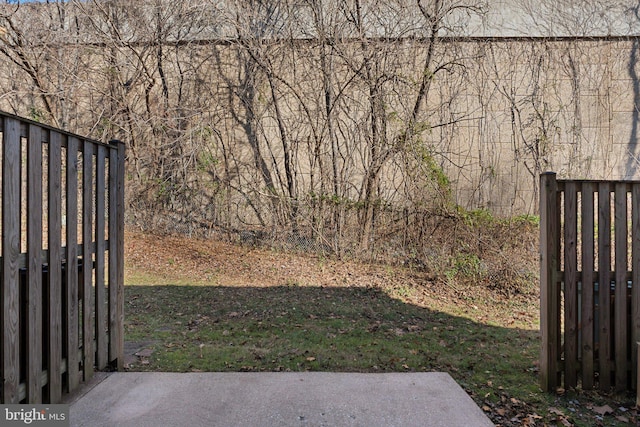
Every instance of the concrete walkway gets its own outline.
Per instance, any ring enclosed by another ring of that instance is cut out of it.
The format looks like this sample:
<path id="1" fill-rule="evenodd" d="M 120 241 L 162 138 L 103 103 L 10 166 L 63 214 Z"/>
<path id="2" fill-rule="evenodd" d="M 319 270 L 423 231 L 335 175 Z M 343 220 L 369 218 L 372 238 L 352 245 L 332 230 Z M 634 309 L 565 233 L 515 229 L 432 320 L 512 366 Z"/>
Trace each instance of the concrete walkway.
<path id="1" fill-rule="evenodd" d="M 488 427 L 493 425 L 481 410 L 454 380 L 446 373 L 407 373 L 373 374 L 305 372 L 301 373 L 115 373 L 99 375 L 80 392 L 69 399 L 71 426 L 193 427 L 230 426 L 352 426 Z"/>

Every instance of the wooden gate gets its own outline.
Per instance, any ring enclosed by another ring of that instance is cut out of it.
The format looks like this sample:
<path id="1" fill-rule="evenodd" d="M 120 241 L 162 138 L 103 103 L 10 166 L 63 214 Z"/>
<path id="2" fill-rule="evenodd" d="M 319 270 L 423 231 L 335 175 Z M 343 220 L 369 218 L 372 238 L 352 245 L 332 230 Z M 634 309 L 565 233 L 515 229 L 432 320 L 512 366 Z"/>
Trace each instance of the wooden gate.
<path id="1" fill-rule="evenodd" d="M 5 113 L 0 113 L 0 130 L 2 135 L 0 207 L 1 211 L 0 314 L 0 365 L 3 381 L 0 387 L 0 403 L 59 403 L 64 392 L 70 392 L 91 377 L 94 369 L 120 368 L 123 359 L 124 205 L 124 144 L 117 141 L 105 144 Z"/>
<path id="2" fill-rule="evenodd" d="M 541 385 L 544 390 L 552 390 L 560 386 L 567 388 L 576 387 L 579 381 L 583 389 L 599 388 L 607 390 L 614 385 L 617 390 L 636 389 L 638 359 L 636 342 L 640 340 L 640 182 L 620 181 L 558 180 L 554 173 L 545 173 L 540 176 L 541 198 L 540 202 L 541 298 L 541 323 L 542 345 L 540 369 Z"/>

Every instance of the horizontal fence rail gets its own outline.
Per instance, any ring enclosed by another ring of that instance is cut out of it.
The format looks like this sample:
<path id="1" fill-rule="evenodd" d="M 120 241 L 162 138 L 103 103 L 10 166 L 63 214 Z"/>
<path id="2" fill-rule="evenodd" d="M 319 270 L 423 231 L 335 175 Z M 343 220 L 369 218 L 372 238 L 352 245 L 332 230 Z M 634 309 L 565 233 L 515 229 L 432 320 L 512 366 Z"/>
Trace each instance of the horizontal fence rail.
<path id="1" fill-rule="evenodd" d="M 573 388 L 580 384 L 583 389 L 599 388 L 607 391 L 612 387 L 618 390 L 637 389 L 638 367 L 638 342 L 640 338 L 640 182 L 619 181 L 558 180 L 553 172 L 540 175 L 541 329 L 542 342 L 540 370 L 541 386 L 544 390 L 552 390 L 558 387 Z"/>
<path id="2" fill-rule="evenodd" d="M 123 363 L 124 201 L 124 144 L 118 141 L 105 144 L 22 118 L 0 112 L 0 129 L 2 141 L 0 209 L 1 213 L 0 268 L 0 365 L 1 371 L 0 402 L 4 404 L 27 403 L 59 403 L 64 395 L 92 377 L 94 369 L 121 368 Z"/>

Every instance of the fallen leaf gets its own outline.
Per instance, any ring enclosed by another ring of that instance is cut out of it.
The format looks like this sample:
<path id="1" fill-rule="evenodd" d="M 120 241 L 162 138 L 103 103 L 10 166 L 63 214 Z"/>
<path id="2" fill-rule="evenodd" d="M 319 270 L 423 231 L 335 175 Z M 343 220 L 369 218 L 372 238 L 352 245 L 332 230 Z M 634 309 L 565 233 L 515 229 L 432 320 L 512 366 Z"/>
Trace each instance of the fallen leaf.
<path id="1" fill-rule="evenodd" d="M 155 349 L 151 349 L 147 348 L 139 351 L 135 353 L 136 356 L 141 357 L 149 357 L 153 354 L 154 350 Z"/>
<path id="2" fill-rule="evenodd" d="M 616 419 L 617 420 L 624 423 L 629 423 L 630 421 L 631 420 L 627 417 L 623 416 L 617 416 Z"/>
<path id="3" fill-rule="evenodd" d="M 564 416 L 564 413 L 560 410 L 557 408 L 553 407 L 549 407 L 548 410 L 549 413 L 557 415 Z"/>
<path id="4" fill-rule="evenodd" d="M 491 410 L 491 408 L 489 406 L 485 405 L 483 405 L 482 408 L 482 410 L 486 412 L 490 412 Z"/>
<path id="5" fill-rule="evenodd" d="M 614 412 L 612 408 L 608 405 L 603 405 L 605 406 L 595 407 L 594 406 L 593 411 L 598 414 L 601 415 L 605 415 L 610 414 Z"/>
<path id="6" fill-rule="evenodd" d="M 307 361 L 312 362 L 316 360 L 316 358 L 314 357 L 307 357 L 306 359 Z"/>
<path id="7" fill-rule="evenodd" d="M 560 419 L 561 424 L 566 427 L 573 427 L 573 423 L 572 423 L 567 419 L 563 417 L 559 417 Z"/>

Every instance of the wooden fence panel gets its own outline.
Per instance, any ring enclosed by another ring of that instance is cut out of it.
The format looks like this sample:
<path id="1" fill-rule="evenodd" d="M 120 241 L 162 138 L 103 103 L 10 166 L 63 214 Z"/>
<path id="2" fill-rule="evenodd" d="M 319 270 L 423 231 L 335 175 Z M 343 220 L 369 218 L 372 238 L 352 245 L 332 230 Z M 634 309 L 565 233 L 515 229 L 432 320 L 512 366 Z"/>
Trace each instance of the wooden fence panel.
<path id="1" fill-rule="evenodd" d="M 38 123 L 0 112 L 0 127 L 2 142 L 0 205 L 2 209 L 2 225 L 0 269 L 0 299 L 2 306 L 0 313 L 0 363 L 4 379 L 0 384 L 0 403 L 60 403 L 64 392 L 71 392 L 91 377 L 95 366 L 102 369 L 110 365 L 121 369 L 123 360 L 124 292 L 124 247 L 124 145 L 118 141 L 108 144 L 90 140 Z M 109 293 L 105 293 L 105 254 L 109 250 Z M 108 199 L 108 230 L 105 230 L 107 195 Z"/>
<path id="2" fill-rule="evenodd" d="M 618 390 L 637 388 L 638 368 L 637 341 L 640 337 L 640 183 L 621 181 L 590 181 L 556 180 L 553 172 L 541 175 L 540 225 L 541 271 L 541 326 L 542 344 L 540 385 L 546 391 L 560 386 L 571 388 L 581 385 L 584 390 L 595 386 L 608 391 L 613 385 Z M 559 248 L 563 248 L 563 264 L 555 260 Z M 560 299 L 564 300 L 564 311 L 559 304 Z M 561 322 L 564 329 L 556 329 Z M 562 218 L 558 217 L 562 206 Z"/>

